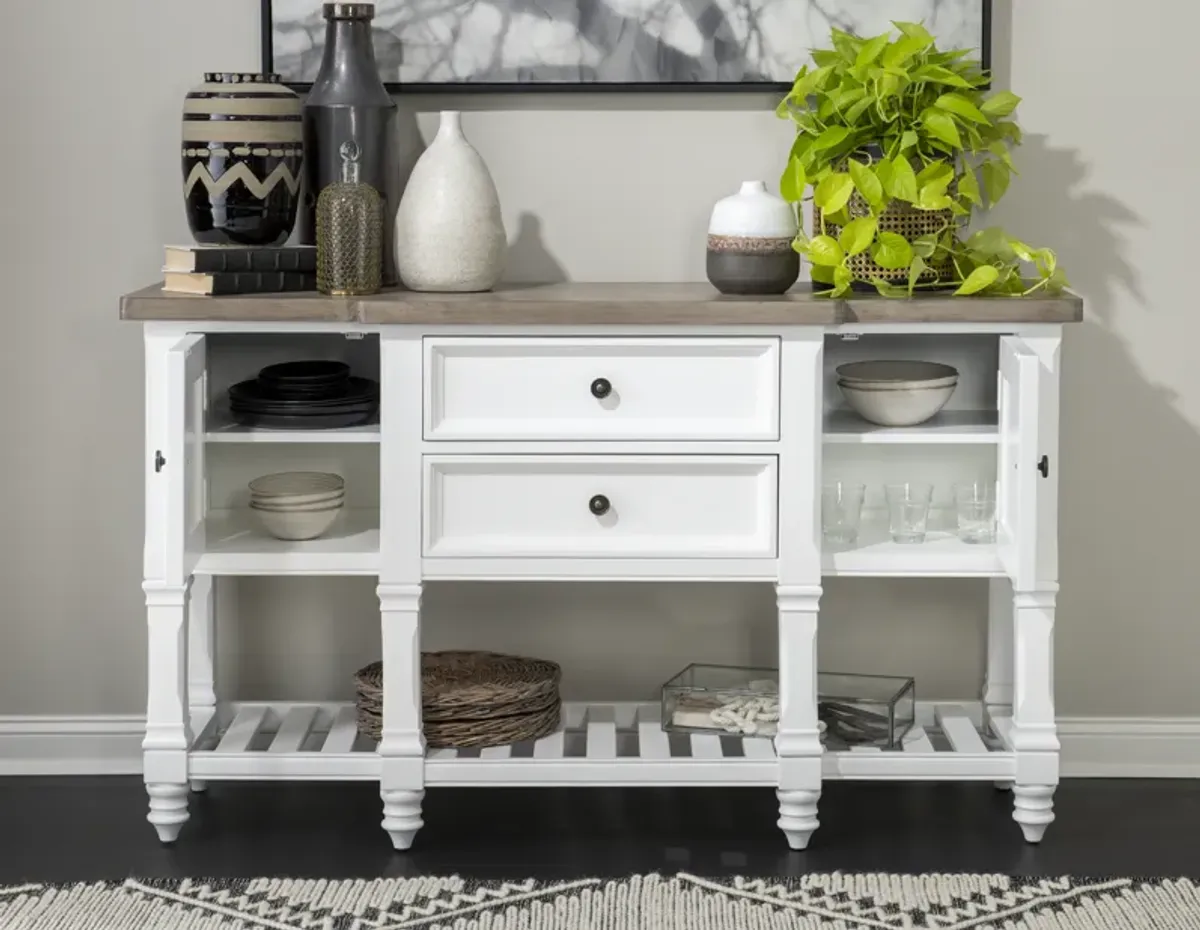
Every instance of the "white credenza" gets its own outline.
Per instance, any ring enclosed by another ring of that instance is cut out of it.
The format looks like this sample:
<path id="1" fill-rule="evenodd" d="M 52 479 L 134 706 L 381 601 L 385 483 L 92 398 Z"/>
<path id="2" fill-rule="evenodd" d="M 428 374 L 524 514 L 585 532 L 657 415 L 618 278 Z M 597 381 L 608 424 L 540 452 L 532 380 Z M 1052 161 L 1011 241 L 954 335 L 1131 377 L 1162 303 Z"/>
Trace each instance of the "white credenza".
<path id="1" fill-rule="evenodd" d="M 1028 300 L 825 300 L 802 293 L 779 298 L 722 298 L 703 285 L 559 285 L 468 295 L 385 294 L 356 301 L 311 295 L 221 298 L 168 295 L 153 286 L 123 299 L 123 317 L 143 321 L 146 353 L 146 522 L 144 579 L 149 638 L 145 775 L 152 823 L 165 843 L 175 840 L 188 817 L 188 793 L 216 780 L 367 780 L 380 783 L 384 828 L 397 849 L 408 849 L 421 826 L 422 794 L 436 786 L 757 785 L 777 788 L 781 827 L 791 848 L 804 849 L 817 826 L 823 779 L 976 780 L 1012 787 L 1016 823 L 1033 843 L 1050 824 L 1059 768 L 1052 693 L 1060 343 L 1063 325 L 1081 317 L 1078 297 Z M 420 633 L 423 584 L 477 579 L 715 581 L 771 584 L 776 588 L 782 709 L 777 738 L 665 738 L 656 703 L 566 704 L 563 730 L 534 744 L 477 751 L 425 750 L 420 721 Z M 989 581 L 986 677 L 978 701 L 918 707 L 918 723 L 898 751 L 822 751 L 816 704 L 817 635 L 824 577 L 981 578 Z M 385 681 L 383 738 L 378 745 L 357 735 L 352 704 L 225 702 L 214 690 L 214 620 L 222 579 L 238 575 L 377 576 Z M 254 431 L 233 426 L 223 405 L 227 387 L 277 360 L 339 357 L 382 384 L 380 425 L 319 432 Z M 846 412 L 834 382 L 834 368 L 848 360 L 887 357 L 947 361 L 962 373 L 948 408 L 931 423 L 908 429 L 874 428 Z M 246 482 L 260 473 L 293 469 L 334 470 L 347 477 L 347 511 L 327 538 L 284 543 L 256 533 L 246 507 Z M 919 545 L 894 545 L 887 535 L 879 489 L 897 480 L 932 481 L 938 489 L 930 538 Z M 947 494 L 953 481 L 997 480 L 1000 528 L 996 545 L 965 545 L 950 530 Z M 863 533 L 856 547 L 822 550 L 819 489 L 823 481 L 858 480 L 869 486 Z"/>

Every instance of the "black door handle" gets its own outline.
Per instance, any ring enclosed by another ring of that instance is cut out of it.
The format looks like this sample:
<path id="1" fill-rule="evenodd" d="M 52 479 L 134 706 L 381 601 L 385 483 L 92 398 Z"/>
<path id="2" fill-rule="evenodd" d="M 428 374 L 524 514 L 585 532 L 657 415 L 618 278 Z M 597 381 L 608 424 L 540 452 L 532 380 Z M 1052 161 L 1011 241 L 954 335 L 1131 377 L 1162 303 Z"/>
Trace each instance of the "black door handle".
<path id="1" fill-rule="evenodd" d="M 1043 455 L 1038 463 L 1037 468 L 1044 478 L 1049 476 L 1049 461 L 1048 456 Z"/>
<path id="2" fill-rule="evenodd" d="M 610 510 L 610 501 L 605 495 L 597 494 L 590 499 L 589 504 L 589 509 L 591 513 L 597 516 L 602 516 Z"/>
<path id="3" fill-rule="evenodd" d="M 603 399 L 609 396 L 612 391 L 612 384 L 608 379 L 602 378 L 597 378 L 591 384 L 590 389 L 593 396 L 598 399 Z"/>

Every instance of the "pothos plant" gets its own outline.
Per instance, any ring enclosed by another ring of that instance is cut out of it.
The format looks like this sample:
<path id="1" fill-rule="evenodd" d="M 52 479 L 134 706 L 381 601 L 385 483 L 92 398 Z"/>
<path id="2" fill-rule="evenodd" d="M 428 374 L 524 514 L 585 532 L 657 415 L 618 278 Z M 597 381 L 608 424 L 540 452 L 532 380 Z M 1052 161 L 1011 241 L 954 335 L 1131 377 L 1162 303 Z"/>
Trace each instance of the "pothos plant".
<path id="1" fill-rule="evenodd" d="M 809 186 L 821 221 L 811 238 L 801 231 L 793 246 L 811 262 L 813 280 L 830 286 L 825 293 L 840 297 L 857 281 L 872 284 L 885 296 L 911 296 L 917 288 L 954 286 L 956 294 L 1019 295 L 1060 291 L 1067 283 L 1052 250 L 1032 247 L 995 226 L 966 235 L 967 224 L 974 208 L 994 205 L 1005 194 L 1015 170 L 1010 151 L 1023 137 L 1012 115 L 1021 98 L 1008 91 L 984 93 L 988 78 L 966 50 L 939 51 L 930 33 L 919 23 L 895 22 L 897 31 L 863 39 L 834 28 L 831 49 L 814 51 L 812 66 L 803 66 L 776 113 L 795 122 L 797 135 L 779 185 L 782 196 L 795 204 L 804 199 Z M 940 211 L 948 217 L 937 232 L 908 238 L 883 216 L 911 210 Z M 849 260 L 865 251 L 879 268 L 907 272 L 907 286 L 862 274 L 863 263 Z"/>

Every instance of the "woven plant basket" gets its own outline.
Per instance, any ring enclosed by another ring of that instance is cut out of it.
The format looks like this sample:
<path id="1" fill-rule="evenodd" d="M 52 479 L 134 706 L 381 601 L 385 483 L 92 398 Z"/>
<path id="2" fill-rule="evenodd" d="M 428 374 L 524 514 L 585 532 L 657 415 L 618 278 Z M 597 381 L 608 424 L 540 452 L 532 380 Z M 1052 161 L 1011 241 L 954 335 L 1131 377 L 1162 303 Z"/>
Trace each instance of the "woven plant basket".
<path id="1" fill-rule="evenodd" d="M 449 651 L 422 653 L 422 716 L 426 744 L 432 748 L 463 748 L 496 746 L 540 738 L 554 731 L 559 724 L 561 668 L 554 662 L 489 652 Z M 383 663 L 375 661 L 355 674 L 359 731 L 377 741 L 382 733 Z"/>

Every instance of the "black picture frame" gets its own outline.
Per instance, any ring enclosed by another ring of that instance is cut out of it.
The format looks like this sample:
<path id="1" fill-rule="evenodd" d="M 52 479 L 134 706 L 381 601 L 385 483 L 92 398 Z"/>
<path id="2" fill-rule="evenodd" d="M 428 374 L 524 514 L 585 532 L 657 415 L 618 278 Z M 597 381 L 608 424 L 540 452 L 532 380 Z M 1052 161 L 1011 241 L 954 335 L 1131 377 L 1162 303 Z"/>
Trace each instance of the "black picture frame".
<path id="1" fill-rule="evenodd" d="M 743 94 L 748 93 L 783 93 L 791 87 L 791 82 L 753 82 L 633 82 L 627 83 L 569 82 L 515 82 L 495 83 L 479 82 L 411 83 L 385 82 L 386 89 L 392 94 L 441 94 L 464 93 L 519 94 L 540 93 L 552 94 L 569 93 L 664 93 L 687 92 Z M 271 73 L 274 67 L 272 0 L 261 0 L 261 32 L 262 72 Z M 981 4 L 981 64 L 984 71 L 989 71 L 992 63 L 992 0 L 978 0 Z M 299 93 L 305 93 L 311 86 L 311 82 L 286 82 L 287 86 Z"/>

